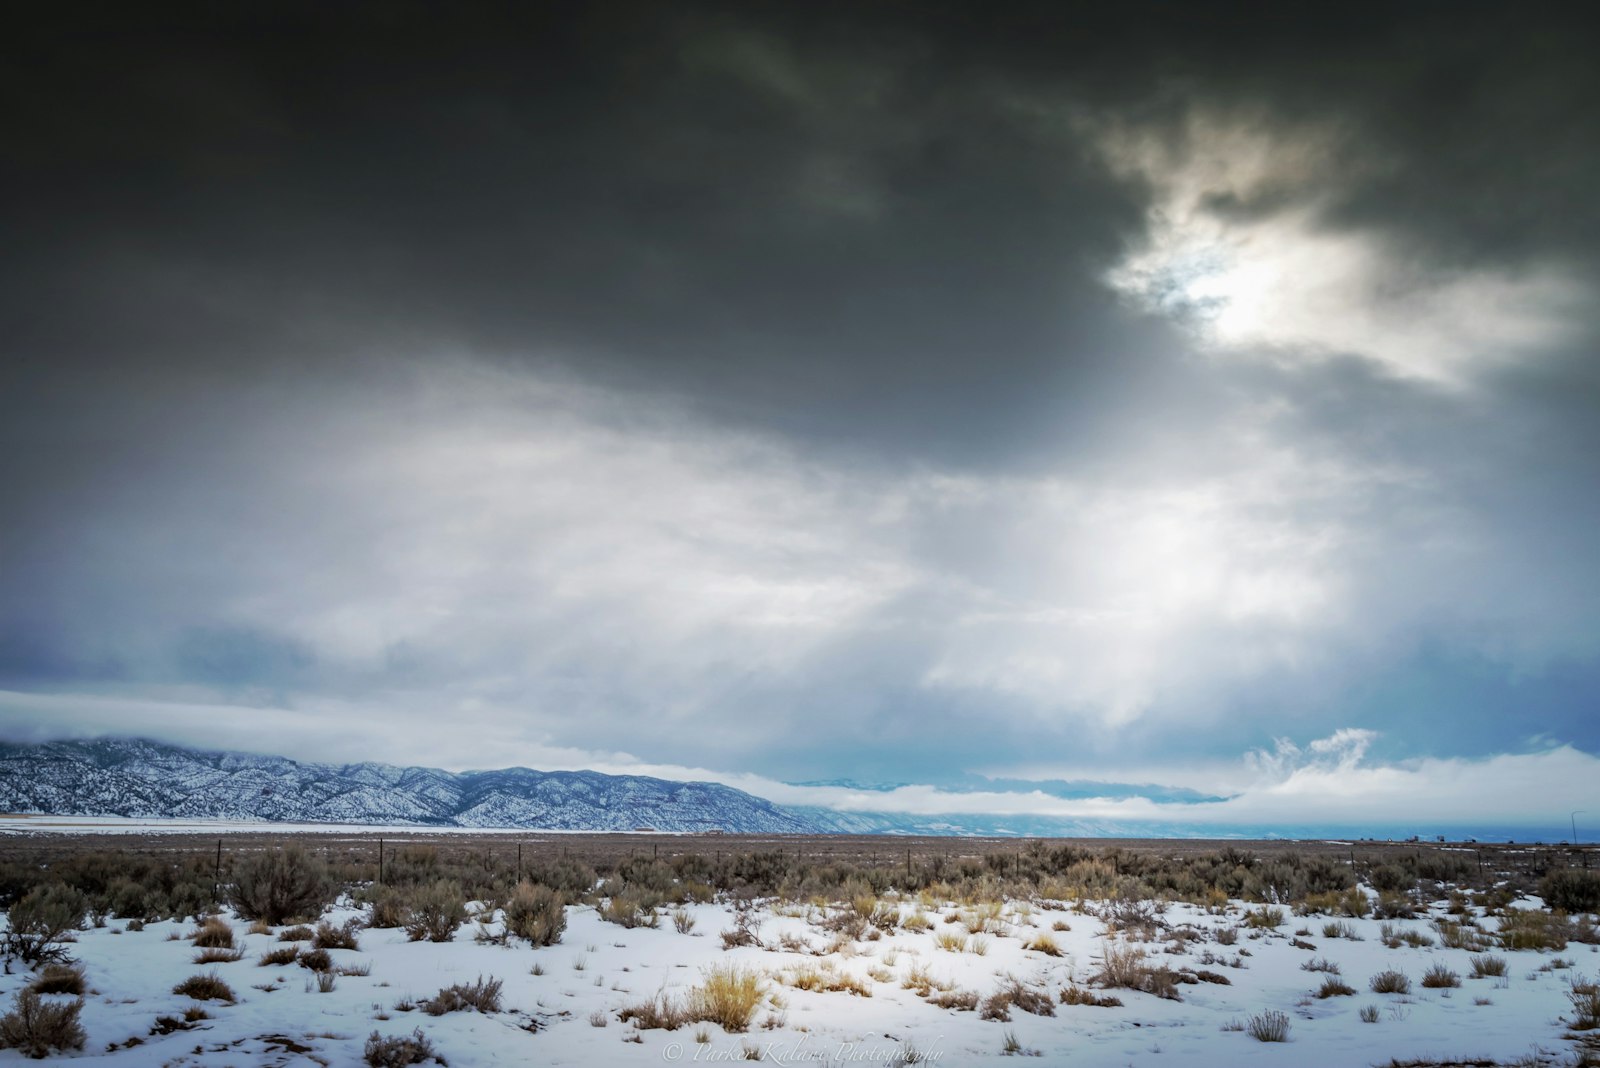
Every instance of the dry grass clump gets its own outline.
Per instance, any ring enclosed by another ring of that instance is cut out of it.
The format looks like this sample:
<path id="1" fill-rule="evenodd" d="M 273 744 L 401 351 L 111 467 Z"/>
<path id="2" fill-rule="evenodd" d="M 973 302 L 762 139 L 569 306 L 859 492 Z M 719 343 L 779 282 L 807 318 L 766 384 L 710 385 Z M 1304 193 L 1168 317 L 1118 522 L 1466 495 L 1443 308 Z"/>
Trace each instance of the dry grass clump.
<path id="1" fill-rule="evenodd" d="M 1102 967 L 1093 980 L 1103 987 L 1128 989 L 1149 993 L 1167 1000 L 1182 1000 L 1176 987 L 1182 979 L 1179 974 L 1164 966 L 1154 968 L 1147 964 L 1145 952 L 1142 948 L 1108 944 L 1103 954 Z"/>
<path id="2" fill-rule="evenodd" d="M 1024 948 L 1053 957 L 1062 957 L 1062 951 L 1059 945 L 1053 937 L 1045 932 L 1035 936 Z"/>
<path id="3" fill-rule="evenodd" d="M 1103 954 L 1102 967 L 1093 980 L 1108 988 L 1140 989 L 1146 972 L 1145 951 L 1140 948 L 1107 943 Z"/>
<path id="4" fill-rule="evenodd" d="M 765 993 L 764 978 L 759 970 L 732 965 L 712 967 L 704 973 L 701 983 L 690 991 L 688 999 L 689 1012 L 697 1022 L 717 1023 L 732 1034 L 746 1030 Z"/>
<path id="5" fill-rule="evenodd" d="M 1278 1010 L 1269 1010 L 1251 1017 L 1246 1029 L 1253 1038 L 1263 1043 L 1287 1042 L 1290 1030 L 1290 1023 L 1287 1014 Z"/>
<path id="6" fill-rule="evenodd" d="M 1358 918 L 1363 917 L 1371 911 L 1370 901 L 1359 887 L 1352 886 L 1342 891 L 1332 890 L 1309 894 L 1297 905 L 1296 912 L 1301 915 L 1313 915 L 1317 914 L 1340 915 Z"/>
<path id="7" fill-rule="evenodd" d="M 1385 922 L 1380 927 L 1379 939 L 1386 948 L 1395 949 L 1408 945 L 1414 948 L 1425 948 L 1432 945 L 1432 940 L 1427 936 L 1412 930 L 1402 928 L 1395 924 Z"/>
<path id="8" fill-rule="evenodd" d="M 83 1004 L 82 998 L 66 1004 L 42 1001 L 37 991 L 26 988 L 18 992 L 11 1011 L 0 1019 L 0 1049 L 14 1048 L 31 1058 L 43 1058 L 53 1050 L 74 1050 L 83 1048 L 87 1036 L 78 1020 Z"/>
<path id="9" fill-rule="evenodd" d="M 181 982 L 174 987 L 172 993 L 189 997 L 195 1000 L 215 1000 L 233 1003 L 236 999 L 231 987 L 214 972 L 193 976 Z"/>
<path id="10" fill-rule="evenodd" d="M 1505 958 L 1489 955 L 1475 955 L 1469 958 L 1472 969 L 1471 978 L 1500 977 L 1507 975 L 1508 968 Z"/>
<path id="11" fill-rule="evenodd" d="M 1002 905 L 998 902 L 990 902 L 978 906 L 972 911 L 962 915 L 961 922 L 970 934 L 975 936 L 987 933 L 1001 933 L 1003 929 L 1001 918 Z"/>
<path id="12" fill-rule="evenodd" d="M 958 953 L 966 951 L 967 945 L 967 936 L 954 932 L 940 932 L 935 935 L 935 943 L 938 948 Z"/>
<path id="13" fill-rule="evenodd" d="M 1393 969 L 1389 969 L 1378 973 L 1371 978 L 1369 986 L 1373 992 L 1380 993 L 1406 994 L 1410 992 L 1411 986 L 1409 978 L 1403 973 Z"/>
<path id="14" fill-rule="evenodd" d="M 840 971 L 830 960 L 819 965 L 809 964 L 801 965 L 791 970 L 786 982 L 794 988 L 814 992 L 842 992 L 862 997 L 872 997 L 871 987 L 859 978 L 847 972 Z"/>
<path id="15" fill-rule="evenodd" d="M 471 1010 L 489 1014 L 501 1011 L 501 997 L 502 981 L 496 978 L 480 976 L 471 984 L 457 983 L 441 989 L 434 997 L 418 1003 L 418 1007 L 430 1016 L 440 1016 L 451 1012 Z"/>
<path id="16" fill-rule="evenodd" d="M 1539 909 L 1509 909 L 1501 916 L 1497 935 L 1502 947 L 1509 950 L 1563 950 L 1570 940 L 1570 927 L 1565 918 Z"/>
<path id="17" fill-rule="evenodd" d="M 154 1022 L 150 1034 L 155 1035 L 166 1035 L 174 1032 L 194 1030 L 201 1021 L 212 1018 L 201 1006 L 191 1006 L 185 1009 L 181 1017 L 166 1015 L 158 1016 Z"/>
<path id="18" fill-rule="evenodd" d="M 925 965 L 913 965 L 901 981 L 902 988 L 913 991 L 918 997 L 927 998 L 933 990 L 946 991 L 952 989 L 953 984 L 948 981 L 936 980 Z"/>
<path id="19" fill-rule="evenodd" d="M 81 965 L 47 964 L 27 987 L 39 994 L 60 994 L 81 996 L 85 993 L 84 970 Z"/>
<path id="20" fill-rule="evenodd" d="M 936 991 L 924 999 L 930 1004 L 942 1009 L 957 1011 L 973 1011 L 978 1007 L 979 997 L 976 991 L 955 989 Z"/>
<path id="21" fill-rule="evenodd" d="M 918 933 L 929 930 L 933 927 L 933 921 L 919 908 L 901 922 L 901 928 L 910 933 Z"/>
<path id="22" fill-rule="evenodd" d="M 385 1037 L 375 1030 L 366 1041 L 363 1054 L 365 1062 L 370 1068 L 404 1068 L 432 1060 L 447 1067 L 447 1061 L 437 1053 L 427 1036 L 418 1028 L 409 1036 L 395 1036 Z"/>
<path id="23" fill-rule="evenodd" d="M 1002 981 L 998 989 L 981 1003 L 979 1016 L 984 1020 L 1010 1021 L 1010 1008 L 1041 1016 L 1055 1016 L 1054 1002 L 1046 993 L 1027 986 L 1015 977 L 1007 975 Z"/>
<path id="24" fill-rule="evenodd" d="M 663 991 L 655 996 L 625 1007 L 618 1011 L 618 1020 L 625 1023 L 632 1021 L 639 1030 L 661 1029 L 675 1030 L 691 1022 L 686 1007 Z"/>
<path id="25" fill-rule="evenodd" d="M 1321 930 L 1322 936 L 1326 938 L 1341 938 L 1352 941 L 1358 941 L 1362 939 L 1352 924 L 1342 920 L 1324 924 Z"/>
<path id="26" fill-rule="evenodd" d="M 1461 986 L 1459 975 L 1442 963 L 1434 963 L 1425 973 L 1421 983 L 1424 988 L 1454 988 Z"/>
<path id="27" fill-rule="evenodd" d="M 332 949 L 355 950 L 359 949 L 357 933 L 359 929 L 357 922 L 353 919 L 337 927 L 326 921 L 320 922 L 314 933 L 313 944 L 316 949 L 328 950 Z"/>
<path id="28" fill-rule="evenodd" d="M 629 929 L 643 927 L 654 928 L 659 925 L 659 917 L 655 906 L 660 902 L 654 893 L 623 893 L 619 892 L 606 899 L 597 910 L 602 919 Z"/>
<path id="29" fill-rule="evenodd" d="M 1373 915 L 1379 919 L 1417 919 L 1417 903 L 1406 894 L 1383 889 L 1373 907 Z"/>
<path id="30" fill-rule="evenodd" d="M 200 965 L 216 963 L 227 963 L 236 962 L 244 957 L 244 949 L 205 948 L 199 951 L 193 958 L 193 963 Z"/>
<path id="31" fill-rule="evenodd" d="M 266 951 L 258 960 L 258 966 L 282 966 L 296 963 L 299 956 L 300 950 L 298 945 L 290 944 Z"/>
<path id="32" fill-rule="evenodd" d="M 190 936 L 197 948 L 211 948 L 232 949 L 234 945 L 234 933 L 232 927 L 219 917 L 212 916 L 207 918 Z"/>
<path id="33" fill-rule="evenodd" d="M 618 1012 L 618 1021 L 633 1022 L 639 1030 L 658 1029 L 675 1030 L 689 1023 L 717 1023 L 730 1033 L 746 1032 L 765 995 L 764 976 L 757 970 L 732 965 L 713 968 L 704 973 L 701 983 L 690 990 L 682 1002 L 663 991 L 651 998 L 625 1007 Z"/>
<path id="34" fill-rule="evenodd" d="M 1244 917 L 1245 926 L 1254 929 L 1273 929 L 1283 926 L 1287 919 L 1284 909 L 1274 906 L 1264 906 L 1246 913 Z"/>
<path id="35" fill-rule="evenodd" d="M 1447 948 L 1480 951 L 1490 948 L 1492 944 L 1491 937 L 1475 926 L 1443 919 L 1438 919 L 1434 925 L 1438 932 L 1441 945 Z"/>
<path id="36" fill-rule="evenodd" d="M 1352 996 L 1356 994 L 1356 990 L 1334 975 L 1328 975 L 1314 996 L 1320 999 L 1338 996 Z"/>
<path id="37" fill-rule="evenodd" d="M 314 939 L 315 933 L 311 927 L 304 925 L 297 925 L 286 928 L 278 934 L 278 942 L 289 942 L 310 941 Z"/>
<path id="38" fill-rule="evenodd" d="M 334 967 L 332 957 L 326 950 L 318 949 L 301 952 L 297 962 L 302 967 L 315 972 L 330 972 Z"/>
<path id="39" fill-rule="evenodd" d="M 1070 983 L 1060 992 L 1059 999 L 1062 1004 L 1098 1007 L 1121 1007 L 1124 1003 L 1113 995 L 1098 995 L 1093 992 L 1074 983 Z"/>
<path id="40" fill-rule="evenodd" d="M 1600 1028 L 1600 983 L 1574 979 L 1569 982 L 1568 997 L 1574 1011 L 1574 1018 L 1570 1026 L 1573 1031 L 1585 1031 Z"/>

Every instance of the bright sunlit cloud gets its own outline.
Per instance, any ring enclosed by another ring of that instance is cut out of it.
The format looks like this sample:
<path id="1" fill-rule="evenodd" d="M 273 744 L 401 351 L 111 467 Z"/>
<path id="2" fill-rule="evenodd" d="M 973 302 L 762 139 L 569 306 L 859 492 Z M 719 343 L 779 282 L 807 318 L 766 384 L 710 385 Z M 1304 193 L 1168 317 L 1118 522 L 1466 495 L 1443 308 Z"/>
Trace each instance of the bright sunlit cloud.
<path id="1" fill-rule="evenodd" d="M 1388 235 L 1337 222 L 1334 174 L 1347 181 L 1379 171 L 1387 164 L 1337 125 L 1288 129 L 1261 115 L 1224 115 L 1196 110 L 1175 131 L 1109 123 L 1099 130 L 1100 146 L 1115 169 L 1153 189 L 1145 234 L 1105 276 L 1110 285 L 1139 306 L 1180 321 L 1213 352 L 1255 353 L 1286 361 L 1350 354 L 1372 359 L 1399 376 L 1459 386 L 1476 368 L 1504 364 L 1574 339 L 1588 288 L 1571 269 L 1551 262 L 1506 266 L 1424 264 Z"/>

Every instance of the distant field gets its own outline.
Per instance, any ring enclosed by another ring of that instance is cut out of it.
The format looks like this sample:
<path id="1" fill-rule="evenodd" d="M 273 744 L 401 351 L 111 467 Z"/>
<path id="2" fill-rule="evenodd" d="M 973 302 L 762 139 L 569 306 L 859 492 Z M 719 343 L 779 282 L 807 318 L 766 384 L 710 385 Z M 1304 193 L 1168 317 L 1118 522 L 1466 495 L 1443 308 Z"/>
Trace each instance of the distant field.
<path id="1" fill-rule="evenodd" d="M 147 855 L 215 854 L 220 841 L 224 857 L 255 852 L 295 841 L 332 862 L 348 865 L 372 864 L 375 876 L 381 848 L 390 853 L 409 845 L 430 845 L 449 863 L 476 860 L 504 870 L 550 858 L 571 857 L 604 871 L 631 857 L 673 858 L 695 856 L 709 858 L 779 852 L 813 863 L 844 863 L 873 867 L 922 866 L 938 860 L 956 862 L 1022 854 L 1030 845 L 1069 846 L 1095 853 L 1191 858 L 1233 848 L 1267 859 L 1292 855 L 1337 857 L 1362 868 L 1403 857 L 1443 853 L 1468 856 L 1481 871 L 1536 878 L 1553 867 L 1600 868 L 1600 847 L 1491 843 L 1392 842 L 1365 840 L 1281 840 L 1109 838 L 1024 839 L 927 836 L 682 834 L 678 833 L 606 833 L 398 828 L 373 828 L 252 825 L 202 831 L 73 831 L 64 826 L 65 817 L 51 817 L 57 828 L 46 833 L 11 833 L 0 840 L 7 858 L 39 864 L 87 851 L 116 851 Z"/>

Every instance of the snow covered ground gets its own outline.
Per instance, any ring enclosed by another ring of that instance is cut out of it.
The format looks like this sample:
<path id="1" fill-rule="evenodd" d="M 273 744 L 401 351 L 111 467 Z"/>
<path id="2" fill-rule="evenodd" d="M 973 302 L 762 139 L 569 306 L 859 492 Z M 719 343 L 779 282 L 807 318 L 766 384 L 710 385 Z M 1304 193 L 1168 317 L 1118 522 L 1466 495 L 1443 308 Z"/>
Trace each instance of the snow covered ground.
<path id="1" fill-rule="evenodd" d="M 1072 1066 L 1239 1065 L 1350 1066 L 1476 1058 L 1505 1063 L 1560 1063 L 1574 1048 L 1564 1036 L 1570 978 L 1600 971 L 1597 947 L 1574 943 L 1558 952 L 1488 950 L 1509 963 L 1505 978 L 1474 978 L 1470 951 L 1443 948 L 1428 919 L 1387 921 L 1395 932 L 1414 931 L 1432 944 L 1386 948 L 1379 920 L 1288 916 L 1280 928 L 1251 928 L 1242 923 L 1251 905 L 1167 907 L 1154 941 L 1111 935 L 1092 905 L 1008 902 L 976 937 L 968 928 L 983 921 L 971 905 L 910 899 L 896 903 L 901 921 L 920 914 L 933 926 L 843 937 L 820 924 L 834 910 L 802 905 L 763 905 L 750 913 L 758 945 L 725 950 L 721 933 L 734 927 L 734 908 L 721 904 L 684 905 L 686 933 L 664 907 L 658 927 L 626 928 L 603 921 L 591 906 L 571 906 L 561 943 L 546 948 L 478 942 L 479 925 L 468 922 L 449 943 L 408 942 L 400 929 L 362 929 L 357 950 L 332 950 L 335 965 L 370 974 L 339 974 L 331 991 L 319 992 L 311 972 L 299 966 L 260 966 L 262 953 L 280 947 L 278 932 L 248 934 L 248 924 L 224 914 L 244 955 L 240 961 L 196 966 L 191 923 L 157 922 L 135 932 L 122 920 L 80 933 L 72 952 L 86 967 L 87 993 L 81 1019 L 89 1040 L 74 1061 L 121 1065 L 355 1065 L 371 1032 L 400 1036 L 420 1026 L 451 1065 L 625 1065 L 700 1064 L 758 1058 L 769 1064 L 899 1064 L 913 1051 L 932 1064 L 961 1065 L 1014 1053 Z M 660 995 L 682 996 L 712 969 L 731 964 L 759 970 L 767 991 L 747 1033 L 730 1034 L 715 1024 L 644 1030 L 618 1020 L 620 1009 Z M 1181 1001 L 1130 990 L 1083 987 L 1122 1000 L 1121 1007 L 1062 1004 L 1062 989 L 1090 983 L 1110 946 L 1142 949 L 1149 964 L 1214 977 L 1177 986 Z M 1047 996 L 1053 1017 L 1011 1009 L 1009 1022 L 934 1006 L 906 985 L 914 977 L 983 999 L 1013 979 Z M 492 976 L 503 981 L 503 1012 L 432 1015 L 402 1009 L 456 983 Z M 236 1004 L 208 1001 L 193 1029 L 153 1035 L 158 1016 L 179 1017 L 197 1002 L 170 992 L 184 978 L 213 971 L 234 990 Z M 1288 1042 L 1263 1043 L 1237 1027 L 1269 1009 L 1288 1015 Z M 864 993 L 798 989 L 792 983 L 806 978 L 852 977 Z M 1389 968 L 1410 978 L 1410 994 L 1375 994 L 1370 977 Z M 1335 968 L 1354 996 L 1312 997 L 1330 972 L 1306 968 L 1312 961 Z M 1459 987 L 1423 988 L 1423 973 L 1439 963 L 1461 976 Z M 0 980 L 0 1008 L 30 980 L 15 964 Z M 326 914 L 336 924 L 366 914 L 346 903 Z M 1029 946 L 1042 934 L 1055 940 L 1059 957 Z M 23 1063 L 18 1051 L 0 1051 L 0 1064 Z"/>

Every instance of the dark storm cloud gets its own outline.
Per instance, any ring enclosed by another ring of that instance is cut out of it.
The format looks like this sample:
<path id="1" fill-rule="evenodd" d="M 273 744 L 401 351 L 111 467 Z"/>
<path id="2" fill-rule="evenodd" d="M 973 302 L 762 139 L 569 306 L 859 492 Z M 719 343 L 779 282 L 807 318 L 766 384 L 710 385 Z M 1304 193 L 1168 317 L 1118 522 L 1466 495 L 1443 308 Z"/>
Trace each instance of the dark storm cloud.
<path id="1" fill-rule="evenodd" d="M 1556 5 L 1238 5 L 698 4 L 57 7 L 21 18 L 0 77 L 15 114 L 4 143 L 0 474 L 4 495 L 0 688 L 326 711 L 333 718 L 516 720 L 504 740 L 807 777 L 891 778 L 898 760 L 940 774 L 1019 763 L 1019 753 L 1236 755 L 1283 729 L 1303 738 L 1386 724 L 1397 736 L 1349 748 L 1395 758 L 1436 750 L 1433 723 L 1458 711 L 1457 750 L 1502 753 L 1532 734 L 1597 746 L 1582 694 L 1597 673 L 1594 310 L 1597 233 L 1594 32 Z M 1201 314 L 1242 297 L 1193 285 L 1217 247 L 1307 274 L 1214 344 Z"/>
<path id="2" fill-rule="evenodd" d="M 1420 5 L 1389 15 L 1332 7 L 1276 15 L 1158 5 L 1103 12 L 1020 4 L 999 15 L 964 5 L 878 5 L 819 12 L 776 5 L 605 5 L 500 9 L 289 5 L 182 9 L 69 8 L 23 36 L 8 88 L 24 115 L 6 150 L 17 167 L 8 314 L 22 361 L 106 373 L 129 360 L 128 388 L 145 388 L 151 363 L 236 371 L 424 340 L 524 358 L 580 360 L 588 371 L 729 397 L 727 411 L 801 434 L 912 441 L 962 461 L 997 450 L 1013 458 L 1044 441 L 1092 441 L 1100 413 L 1170 368 L 1160 337 L 1134 335 L 1103 299 L 1096 274 L 1141 221 L 1138 190 L 1112 180 L 1090 146 L 1050 120 L 1050 108 L 1090 107 L 1157 123 L 1175 121 L 1195 101 L 1268 107 L 1268 118 L 1311 115 L 1351 122 L 1374 152 L 1399 152 L 1404 164 L 1345 195 L 1347 212 L 1481 251 L 1592 235 L 1588 145 L 1572 136 L 1595 89 L 1581 36 L 1544 13 Z"/>

